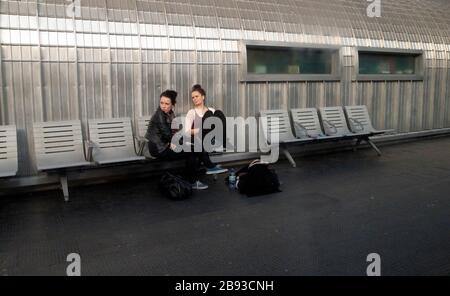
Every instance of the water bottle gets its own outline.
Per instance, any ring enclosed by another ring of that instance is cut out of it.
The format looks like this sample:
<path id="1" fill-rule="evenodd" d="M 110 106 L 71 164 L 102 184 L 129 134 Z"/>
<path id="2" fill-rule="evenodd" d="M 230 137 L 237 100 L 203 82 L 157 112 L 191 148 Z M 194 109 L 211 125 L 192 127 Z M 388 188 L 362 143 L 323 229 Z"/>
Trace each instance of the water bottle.
<path id="1" fill-rule="evenodd" d="M 229 179 L 229 185 L 230 189 L 235 189 L 236 181 L 236 177 L 234 169 L 232 169 L 230 170 Z"/>

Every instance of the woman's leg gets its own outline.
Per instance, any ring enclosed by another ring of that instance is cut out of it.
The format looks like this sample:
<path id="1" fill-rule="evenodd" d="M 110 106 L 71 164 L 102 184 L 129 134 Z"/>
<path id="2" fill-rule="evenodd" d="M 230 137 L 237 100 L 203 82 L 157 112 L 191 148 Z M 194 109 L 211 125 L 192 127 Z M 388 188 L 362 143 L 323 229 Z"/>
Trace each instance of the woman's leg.
<path id="1" fill-rule="evenodd" d="M 201 151 L 203 152 L 197 152 L 193 154 L 195 154 L 197 159 L 198 159 L 200 163 L 203 163 L 206 168 L 210 169 L 215 167 L 216 166 L 211 160 L 208 153 L 205 151 Z"/>
<path id="2" fill-rule="evenodd" d="M 185 159 L 186 157 L 185 153 L 183 152 L 178 153 L 169 148 L 167 148 L 157 156 L 157 159 L 164 160 L 173 161 Z"/>
<path id="3" fill-rule="evenodd" d="M 186 155 L 186 159 L 185 174 L 188 181 L 192 184 L 199 180 L 200 172 L 200 160 L 196 153 L 192 152 L 187 152 Z"/>
<path id="4" fill-rule="evenodd" d="M 222 122 L 222 143 L 219 143 L 219 145 L 223 145 L 222 146 L 225 150 L 225 143 L 227 143 L 226 128 L 226 118 L 224 114 L 221 110 L 216 110 L 213 115 L 215 117 L 221 120 Z"/>
<path id="5" fill-rule="evenodd" d="M 212 111 L 208 110 L 204 115 L 202 119 L 202 124 L 204 124 L 205 120 L 211 117 L 213 117 L 221 121 L 222 121 L 222 143 L 218 142 L 219 139 L 214 138 L 214 139 L 212 144 L 216 147 L 221 145 L 225 142 L 226 132 L 225 134 L 226 126 L 226 120 L 225 116 L 221 110 L 217 110 L 213 113 Z M 207 174 L 214 173 L 212 174 L 226 172 L 228 169 L 223 169 L 218 167 L 217 165 L 212 162 L 210 158 L 208 153 L 203 147 L 202 152 L 198 153 L 198 156 L 200 160 L 205 166 L 208 169 Z M 214 124 L 211 129 L 203 129 L 202 132 L 203 140 L 206 135 L 214 128 L 216 128 Z"/>
<path id="6" fill-rule="evenodd" d="M 183 174 L 188 181 L 188 182 L 193 183 L 197 181 L 199 176 L 199 168 L 200 166 L 198 158 L 194 153 L 190 152 L 178 152 L 180 153 L 175 152 L 169 148 L 167 148 L 159 155 L 158 159 L 172 161 L 185 160 L 185 166 Z"/>

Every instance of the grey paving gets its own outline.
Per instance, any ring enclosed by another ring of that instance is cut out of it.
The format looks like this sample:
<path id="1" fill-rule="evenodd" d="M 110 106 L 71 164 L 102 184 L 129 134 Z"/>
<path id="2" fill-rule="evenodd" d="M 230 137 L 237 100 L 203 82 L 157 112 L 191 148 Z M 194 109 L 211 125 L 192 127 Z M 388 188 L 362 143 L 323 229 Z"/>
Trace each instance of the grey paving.
<path id="1" fill-rule="evenodd" d="M 64 203 L 59 190 L 0 198 L 0 275 L 65 275 L 67 254 L 75 252 L 81 255 L 83 275 L 365 275 L 367 265 L 366 256 L 370 253 L 381 254 L 383 275 L 450 275 L 450 137 L 391 146 L 382 147 L 383 157 L 377 157 L 371 149 L 297 158 L 298 168 L 293 168 L 286 162 L 281 162 L 275 166 L 283 183 L 283 193 L 254 198 L 249 198 L 228 190 L 221 179 L 216 182 L 209 178 L 204 179 L 211 185 L 209 190 L 197 193 L 190 200 L 179 202 L 168 201 L 157 192 L 156 178 L 146 178 L 75 188 L 71 189 L 71 203 Z"/>

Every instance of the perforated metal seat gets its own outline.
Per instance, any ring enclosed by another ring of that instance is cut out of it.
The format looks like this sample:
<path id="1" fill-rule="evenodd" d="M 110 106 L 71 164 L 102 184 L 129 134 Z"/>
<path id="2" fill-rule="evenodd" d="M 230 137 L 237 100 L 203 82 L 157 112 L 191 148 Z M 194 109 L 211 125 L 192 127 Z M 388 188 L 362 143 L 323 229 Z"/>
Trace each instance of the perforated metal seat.
<path id="1" fill-rule="evenodd" d="M 313 141 L 313 138 L 296 138 L 293 133 L 288 111 L 284 110 L 266 110 L 260 112 L 260 124 L 261 128 L 264 138 L 271 147 L 274 145 L 280 144 L 283 152 L 288 160 L 289 160 L 293 167 L 296 167 L 296 163 L 287 148 L 287 144 L 294 143 L 299 143 Z"/>
<path id="2" fill-rule="evenodd" d="M 83 140 L 81 123 L 78 119 L 74 121 L 66 121 L 48 122 L 34 123 L 33 128 L 34 134 L 35 152 L 38 171 L 55 170 L 59 170 L 60 181 L 65 200 L 69 201 L 69 193 L 67 176 L 65 169 L 76 167 L 88 166 L 92 164 L 86 160 L 83 145 Z"/>
<path id="3" fill-rule="evenodd" d="M 395 130 L 377 130 L 373 127 L 368 111 L 367 106 L 363 105 L 357 106 L 344 106 L 345 113 L 347 117 L 350 128 L 352 132 L 358 133 L 360 132 L 369 133 L 373 135 L 378 135 L 391 132 Z"/>
<path id="4" fill-rule="evenodd" d="M 351 131 L 355 133 L 359 133 L 368 134 L 368 136 L 359 138 L 357 142 L 354 147 L 355 151 L 359 145 L 363 141 L 367 142 L 381 157 L 381 152 L 372 140 L 370 140 L 369 136 L 381 135 L 381 134 L 393 132 L 395 130 L 377 130 L 373 128 L 367 108 L 367 106 L 363 105 L 357 106 L 345 106 L 344 108 L 345 112 Z"/>
<path id="5" fill-rule="evenodd" d="M 354 146 L 355 151 L 358 145 L 363 141 L 367 142 L 377 153 L 381 157 L 381 152 L 375 144 L 371 141 L 369 137 L 373 135 L 372 133 L 363 128 L 353 131 L 348 128 L 347 121 L 342 107 L 327 107 L 323 108 L 320 108 L 320 113 L 324 127 L 326 133 L 332 135 L 341 136 L 344 138 L 355 138 L 358 140 Z M 352 121 L 354 127 L 356 122 L 357 121 Z"/>
<path id="6" fill-rule="evenodd" d="M 326 135 L 332 136 L 349 137 L 353 137 L 357 134 L 368 134 L 364 132 L 360 132 L 354 133 L 349 130 L 344 112 L 342 107 L 324 107 L 319 109 L 324 129 Z"/>
<path id="7" fill-rule="evenodd" d="M 134 161 L 145 160 L 145 157 L 136 155 L 135 147 L 130 118 L 118 118 L 114 119 L 104 119 L 90 120 L 88 124 L 90 137 L 88 158 L 99 164 L 108 164 Z"/>
<path id="8" fill-rule="evenodd" d="M 326 139 L 333 139 L 340 138 L 340 136 L 330 136 L 325 135 L 322 129 L 320 121 L 318 114 L 318 110 L 315 108 L 302 108 L 300 109 L 291 109 L 290 111 L 292 118 L 294 126 L 295 133 L 297 138 L 303 138 Z"/>
<path id="9" fill-rule="evenodd" d="M 66 168 L 91 165 L 91 163 L 86 161 L 83 146 L 83 141 L 81 125 L 81 121 L 60 121 L 58 122 L 51 122 L 35 123 L 33 127 L 34 129 L 34 138 L 37 169 L 41 171 L 46 170 Z"/>
<path id="10" fill-rule="evenodd" d="M 286 143 L 299 140 L 293 135 L 290 121 L 288 112 L 285 110 L 266 110 L 260 112 L 260 118 L 266 118 L 267 122 L 262 121 L 262 128 L 265 138 L 269 144 L 280 143 Z"/>
<path id="11" fill-rule="evenodd" d="M 17 136 L 16 125 L 9 125 L 7 126 L 0 126 L 0 177 L 11 177 L 16 175 L 18 170 Z"/>

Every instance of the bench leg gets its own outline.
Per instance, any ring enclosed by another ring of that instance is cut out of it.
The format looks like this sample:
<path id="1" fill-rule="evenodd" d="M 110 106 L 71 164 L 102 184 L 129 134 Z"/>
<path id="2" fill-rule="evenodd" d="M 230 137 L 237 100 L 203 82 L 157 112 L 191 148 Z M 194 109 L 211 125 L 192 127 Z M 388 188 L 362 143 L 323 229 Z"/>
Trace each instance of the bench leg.
<path id="1" fill-rule="evenodd" d="M 294 168 L 296 167 L 296 163 L 289 151 L 285 148 L 282 148 L 283 152 L 285 156 L 289 161 Z"/>
<path id="2" fill-rule="evenodd" d="M 353 151 L 356 152 L 358 146 L 361 144 L 362 140 L 361 138 L 358 138 L 356 143 L 353 147 Z"/>
<path id="3" fill-rule="evenodd" d="M 378 156 L 381 156 L 382 155 L 381 152 L 375 144 L 368 138 L 364 140 L 377 152 Z"/>
<path id="4" fill-rule="evenodd" d="M 68 182 L 67 175 L 62 175 L 61 177 L 60 175 L 60 180 L 61 186 L 64 196 L 65 203 L 69 201 L 69 197 Z"/>

